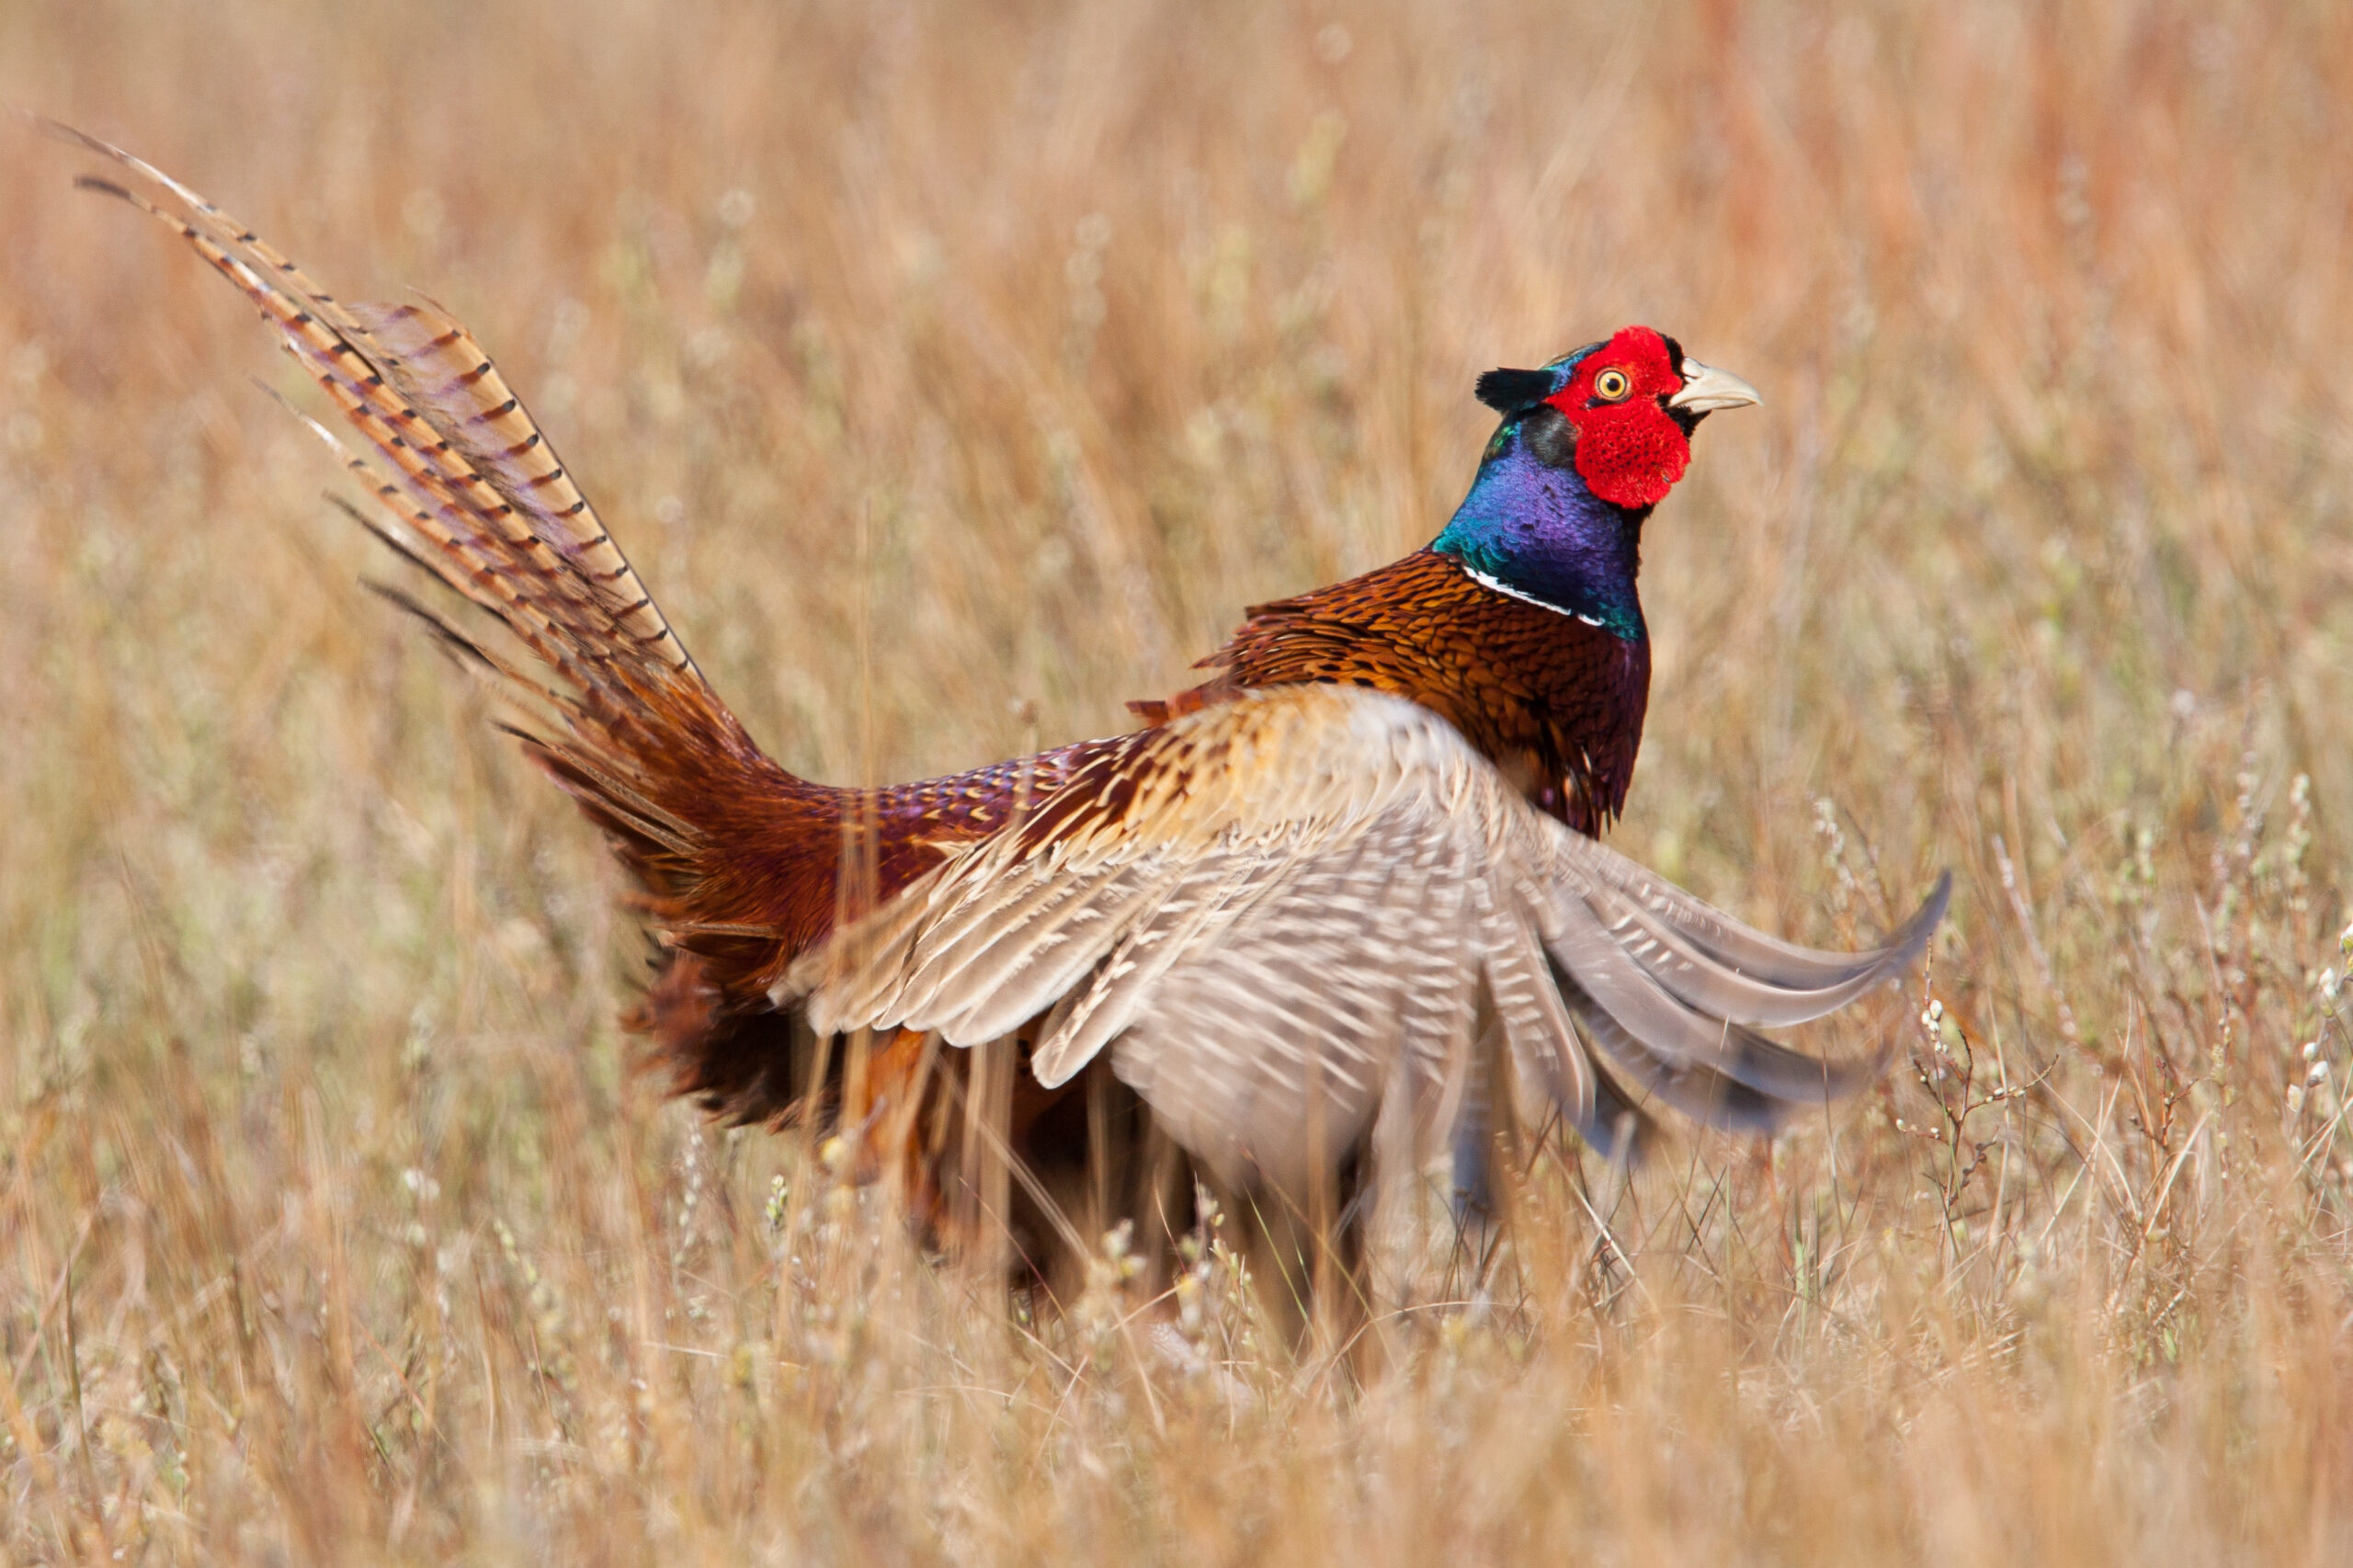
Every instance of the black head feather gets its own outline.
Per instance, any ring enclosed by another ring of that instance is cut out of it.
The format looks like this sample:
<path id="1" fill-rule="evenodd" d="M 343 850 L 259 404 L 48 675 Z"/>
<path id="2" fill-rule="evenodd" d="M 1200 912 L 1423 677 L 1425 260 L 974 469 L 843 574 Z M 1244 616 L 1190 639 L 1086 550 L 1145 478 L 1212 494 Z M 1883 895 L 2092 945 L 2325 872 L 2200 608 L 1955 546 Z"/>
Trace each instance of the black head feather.
<path id="1" fill-rule="evenodd" d="M 1506 415 L 1516 413 L 1541 402 L 1553 392 L 1558 373 L 1551 369 L 1494 369 L 1479 376 L 1475 390 L 1479 401 L 1496 411 Z"/>

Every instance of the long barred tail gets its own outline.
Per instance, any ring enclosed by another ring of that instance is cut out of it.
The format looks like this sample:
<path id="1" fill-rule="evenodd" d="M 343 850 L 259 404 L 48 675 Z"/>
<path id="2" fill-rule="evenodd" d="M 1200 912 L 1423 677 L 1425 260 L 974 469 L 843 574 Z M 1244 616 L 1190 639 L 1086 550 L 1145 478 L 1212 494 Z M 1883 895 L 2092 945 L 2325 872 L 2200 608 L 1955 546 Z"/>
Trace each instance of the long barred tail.
<path id="1" fill-rule="evenodd" d="M 363 441 L 374 460 L 305 417 L 380 504 L 387 520 L 370 531 L 504 626 L 536 661 L 536 670 L 494 652 L 405 595 L 393 594 L 517 702 L 525 717 L 514 729 L 536 759 L 614 839 L 651 894 L 652 914 L 668 942 L 699 957 L 694 983 L 714 987 L 721 1006 L 759 994 L 830 908 L 839 814 L 828 791 L 790 776 L 763 754 L 712 689 L 541 431 L 472 335 L 434 304 L 339 301 L 251 231 L 186 186 L 123 150 L 65 126 L 41 121 L 49 132 L 109 159 L 133 177 L 129 185 L 86 176 L 78 182 L 156 216 L 248 298 Z"/>

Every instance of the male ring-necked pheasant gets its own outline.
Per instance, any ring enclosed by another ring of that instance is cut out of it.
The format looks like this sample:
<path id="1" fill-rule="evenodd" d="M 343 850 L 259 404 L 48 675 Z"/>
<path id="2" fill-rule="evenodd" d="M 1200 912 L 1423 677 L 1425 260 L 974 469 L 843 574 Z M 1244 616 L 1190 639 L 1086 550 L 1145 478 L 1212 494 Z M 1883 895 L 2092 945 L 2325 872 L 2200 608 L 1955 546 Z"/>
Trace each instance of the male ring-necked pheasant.
<path id="1" fill-rule="evenodd" d="M 536 670 L 396 595 L 523 711 L 513 733 L 614 844 L 648 894 L 661 970 L 634 1017 L 681 1090 L 732 1119 L 826 1121 L 901 1166 L 919 1213 L 1007 1235 L 1040 1271 L 1094 1219 L 1182 1224 L 1195 1172 L 1300 1214 L 1440 1142 L 1494 1081 L 1527 1113 L 1557 1113 L 1607 1149 L 1656 1100 L 1716 1122 L 1763 1128 L 1869 1075 L 1785 1050 L 1755 1031 L 1817 1017 L 1895 976 L 1918 954 L 1945 906 L 1945 882 L 1881 949 L 1845 955 L 1796 948 L 1732 921 L 1594 840 L 1624 801 L 1647 698 L 1648 653 L 1633 581 L 1642 520 L 1683 473 L 1698 419 L 1755 394 L 1641 326 L 1537 370 L 1490 371 L 1477 391 L 1505 416 L 1463 506 L 1429 548 L 1358 579 L 1256 610 L 1200 687 L 1140 709 L 1150 727 L 944 778 L 859 792 L 794 778 L 763 754 L 712 690 L 555 453 L 470 334 L 431 305 L 341 302 L 203 198 L 118 148 L 55 128 L 131 172 L 152 194 L 85 179 L 168 222 L 259 309 L 377 458 L 342 455 L 387 512 L 378 537 L 506 629 Z"/>

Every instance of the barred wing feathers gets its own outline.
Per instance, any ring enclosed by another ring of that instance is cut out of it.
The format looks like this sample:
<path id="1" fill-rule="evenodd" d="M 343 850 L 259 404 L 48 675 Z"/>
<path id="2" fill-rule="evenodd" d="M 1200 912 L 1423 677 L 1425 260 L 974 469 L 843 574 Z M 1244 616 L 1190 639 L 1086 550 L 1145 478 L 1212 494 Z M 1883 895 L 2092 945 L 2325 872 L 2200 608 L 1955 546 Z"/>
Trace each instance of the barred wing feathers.
<path id="1" fill-rule="evenodd" d="M 1483 1008 L 1499 1030 L 1520 1092 L 1605 1138 L 1624 1099 L 1585 1053 L 1571 1017 L 1642 1093 L 1716 1121 L 1756 1126 L 1852 1087 L 1877 1065 L 1836 1067 L 1773 1044 L 1746 1026 L 1814 1018 L 1897 975 L 1919 954 L 1944 908 L 1944 884 L 1884 949 L 1848 955 L 1800 949 L 1757 933 L 1530 808 L 1444 721 L 1401 699 L 1335 686 L 1256 691 L 1112 744 L 1029 822 L 961 848 L 896 899 L 801 958 L 779 990 L 822 1033 L 867 1027 L 931 1030 L 963 1047 L 1009 1036 L 1035 1019 L 1031 1069 L 1051 1086 L 1104 1051 L 1181 1142 L 1217 1165 L 1291 1180 L 1365 1134 L 1386 1095 L 1405 1095 L 1420 1145 L 1450 1125 L 1464 1090 Z"/>

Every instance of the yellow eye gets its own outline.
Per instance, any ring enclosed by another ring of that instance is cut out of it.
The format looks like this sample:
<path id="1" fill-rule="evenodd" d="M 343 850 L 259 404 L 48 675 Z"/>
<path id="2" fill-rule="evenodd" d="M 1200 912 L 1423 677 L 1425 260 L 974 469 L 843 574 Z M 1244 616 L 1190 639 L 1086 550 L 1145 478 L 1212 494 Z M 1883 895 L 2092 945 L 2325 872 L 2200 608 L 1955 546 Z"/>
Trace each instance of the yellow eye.
<path id="1" fill-rule="evenodd" d="M 1605 402 L 1616 402 L 1624 399 L 1631 390 L 1631 381 L 1625 372 L 1617 369 L 1607 369 L 1597 374 L 1593 384 L 1596 395 Z"/>

